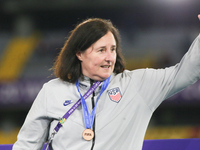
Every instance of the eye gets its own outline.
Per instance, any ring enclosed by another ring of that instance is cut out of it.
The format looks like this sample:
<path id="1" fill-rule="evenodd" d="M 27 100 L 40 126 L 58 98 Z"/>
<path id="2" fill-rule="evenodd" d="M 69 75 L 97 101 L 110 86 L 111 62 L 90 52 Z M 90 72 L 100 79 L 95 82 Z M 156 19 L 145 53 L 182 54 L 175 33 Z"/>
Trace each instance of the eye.
<path id="1" fill-rule="evenodd" d="M 105 51 L 105 48 L 102 48 L 97 51 L 99 52 L 101 52 Z"/>
<path id="2" fill-rule="evenodd" d="M 116 51 L 116 47 L 112 47 L 111 50 L 112 51 Z"/>

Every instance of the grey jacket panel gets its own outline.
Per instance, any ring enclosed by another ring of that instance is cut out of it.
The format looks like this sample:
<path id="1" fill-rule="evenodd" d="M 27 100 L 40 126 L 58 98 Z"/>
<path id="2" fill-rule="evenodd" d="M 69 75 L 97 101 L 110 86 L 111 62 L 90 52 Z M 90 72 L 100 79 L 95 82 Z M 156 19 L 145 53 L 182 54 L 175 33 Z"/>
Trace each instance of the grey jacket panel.
<path id="1" fill-rule="evenodd" d="M 94 150 L 141 150 L 145 133 L 150 119 L 153 113 L 162 101 L 195 82 L 200 78 L 200 37 L 198 36 L 188 51 L 179 64 L 165 69 L 140 69 L 132 71 L 125 70 L 124 72 L 116 75 L 112 74 L 110 82 L 107 88 L 101 96 L 98 103 L 96 113 L 95 141 Z M 13 150 L 42 149 L 46 137 L 50 135 L 59 120 L 73 105 L 80 97 L 75 85 L 62 81 L 59 79 L 53 79 L 44 85 L 34 102 L 19 133 L 17 142 L 13 145 Z M 82 113 L 82 106 L 79 106 L 74 112 L 66 121 L 56 135 L 51 145 L 52 149 L 57 150 L 90 150 L 92 145 L 92 141 L 85 141 L 82 137 L 82 133 L 85 128 Z M 85 78 L 85 80 L 80 82 L 80 90 L 83 95 L 90 87 L 89 79 Z M 90 113 L 92 110 L 91 95 L 86 101 Z M 99 94 L 101 86 L 95 90 L 95 101 Z M 72 103 L 68 105 L 62 105 L 66 100 L 70 100 Z"/>

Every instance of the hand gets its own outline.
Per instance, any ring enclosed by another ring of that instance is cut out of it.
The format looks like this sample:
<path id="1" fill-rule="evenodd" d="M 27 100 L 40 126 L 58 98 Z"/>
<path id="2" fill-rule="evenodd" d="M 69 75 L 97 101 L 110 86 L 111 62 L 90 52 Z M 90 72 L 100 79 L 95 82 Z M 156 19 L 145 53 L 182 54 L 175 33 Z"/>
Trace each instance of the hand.
<path id="1" fill-rule="evenodd" d="M 198 16 L 198 17 L 200 21 L 200 13 Z"/>

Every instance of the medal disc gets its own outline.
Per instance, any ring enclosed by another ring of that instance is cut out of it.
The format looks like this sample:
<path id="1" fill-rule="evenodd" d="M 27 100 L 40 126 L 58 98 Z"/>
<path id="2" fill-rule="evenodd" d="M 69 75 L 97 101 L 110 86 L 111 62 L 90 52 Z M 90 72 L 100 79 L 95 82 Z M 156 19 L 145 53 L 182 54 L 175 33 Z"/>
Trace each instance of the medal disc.
<path id="1" fill-rule="evenodd" d="M 85 129 L 82 134 L 83 138 L 88 141 L 92 140 L 94 136 L 94 132 L 90 129 Z"/>

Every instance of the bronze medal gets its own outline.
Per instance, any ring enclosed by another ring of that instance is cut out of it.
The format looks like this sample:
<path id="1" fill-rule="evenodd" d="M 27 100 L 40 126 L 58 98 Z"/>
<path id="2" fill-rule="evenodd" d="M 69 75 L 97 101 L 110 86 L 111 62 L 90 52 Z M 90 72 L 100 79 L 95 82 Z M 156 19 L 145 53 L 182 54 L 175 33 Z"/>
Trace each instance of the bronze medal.
<path id="1" fill-rule="evenodd" d="M 82 134 L 83 138 L 88 141 L 92 140 L 94 137 L 94 132 L 90 129 L 85 129 Z"/>

